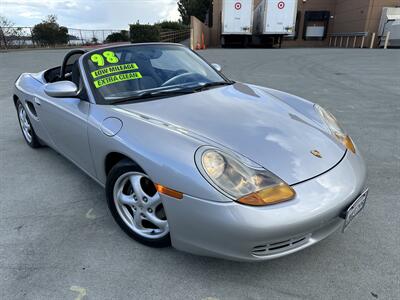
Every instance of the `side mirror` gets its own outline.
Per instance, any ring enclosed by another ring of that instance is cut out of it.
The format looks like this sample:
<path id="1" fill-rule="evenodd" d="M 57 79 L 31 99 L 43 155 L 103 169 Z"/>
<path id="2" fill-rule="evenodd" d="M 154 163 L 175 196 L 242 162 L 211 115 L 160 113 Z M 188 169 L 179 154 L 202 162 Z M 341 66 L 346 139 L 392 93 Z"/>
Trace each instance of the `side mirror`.
<path id="1" fill-rule="evenodd" d="M 222 71 L 222 67 L 218 64 L 216 63 L 212 63 L 211 65 L 216 71 L 221 72 Z"/>
<path id="2" fill-rule="evenodd" d="M 57 98 L 64 97 L 76 97 L 78 94 L 78 88 L 75 83 L 74 83 L 70 81 L 58 81 L 60 82 L 49 83 L 45 85 L 44 90 L 45 92 L 48 96 Z"/>

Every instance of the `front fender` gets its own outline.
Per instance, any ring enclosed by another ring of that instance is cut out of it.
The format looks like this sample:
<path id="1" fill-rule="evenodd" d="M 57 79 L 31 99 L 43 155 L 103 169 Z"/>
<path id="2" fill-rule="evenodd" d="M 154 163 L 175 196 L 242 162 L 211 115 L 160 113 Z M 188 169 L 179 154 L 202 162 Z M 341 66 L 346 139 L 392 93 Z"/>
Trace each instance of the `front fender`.
<path id="1" fill-rule="evenodd" d="M 194 153 L 204 143 L 167 124 L 153 120 L 147 117 L 125 111 L 114 106 L 98 105 L 92 105 L 89 120 L 88 133 L 90 146 L 98 180 L 104 185 L 106 181 L 105 160 L 108 154 L 112 152 L 118 152 L 134 160 L 146 173 L 153 181 L 188 195 L 212 201 L 226 202 L 230 201 L 217 191 L 202 177 L 195 164 Z M 115 117 L 122 121 L 123 125 L 120 131 L 115 136 L 107 136 L 101 129 L 102 121 L 110 117 Z"/>

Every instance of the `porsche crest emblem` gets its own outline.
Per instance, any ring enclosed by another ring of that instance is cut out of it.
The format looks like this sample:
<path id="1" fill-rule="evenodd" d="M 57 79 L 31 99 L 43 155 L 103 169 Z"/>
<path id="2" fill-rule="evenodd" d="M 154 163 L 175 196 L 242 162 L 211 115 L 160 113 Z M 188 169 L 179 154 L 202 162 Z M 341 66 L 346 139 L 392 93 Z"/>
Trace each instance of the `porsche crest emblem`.
<path id="1" fill-rule="evenodd" d="M 311 150 L 310 153 L 315 156 L 319 158 L 323 158 L 322 157 L 321 153 L 317 150 Z"/>

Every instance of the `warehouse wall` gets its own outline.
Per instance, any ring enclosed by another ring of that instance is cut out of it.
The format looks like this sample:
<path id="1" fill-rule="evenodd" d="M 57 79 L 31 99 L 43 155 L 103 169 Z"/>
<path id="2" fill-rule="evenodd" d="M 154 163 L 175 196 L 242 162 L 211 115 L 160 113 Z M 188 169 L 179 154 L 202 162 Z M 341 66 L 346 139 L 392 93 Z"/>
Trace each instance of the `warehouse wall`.
<path id="1" fill-rule="evenodd" d="M 308 0 L 304 2 L 301 0 L 298 1 L 298 11 L 300 11 L 300 19 L 298 29 L 298 36 L 296 40 L 284 40 L 282 47 L 320 47 L 328 45 L 328 39 L 320 41 L 303 40 L 302 36 L 305 29 L 304 26 L 304 17 L 306 11 L 329 11 L 332 17 L 334 13 L 336 0 Z M 328 33 L 331 32 L 333 25 L 333 19 L 330 18 L 328 26 Z"/>
<path id="2" fill-rule="evenodd" d="M 210 28 L 194 16 L 191 16 L 190 20 L 191 22 L 191 45 L 190 45 L 192 49 L 203 49 L 203 47 L 208 48 L 210 44 Z M 204 41 L 203 39 L 204 36 Z"/>
<path id="3" fill-rule="evenodd" d="M 323 47 L 328 45 L 329 37 L 322 41 L 308 40 L 303 40 L 302 36 L 304 29 L 304 17 L 306 11 L 329 11 L 331 15 L 328 26 L 328 33 L 351 32 L 377 32 L 382 11 L 382 7 L 389 6 L 387 7 L 400 6 L 400 0 L 298 0 L 298 11 L 300 11 L 300 17 L 298 29 L 297 39 L 293 40 L 285 39 L 282 44 L 283 47 Z M 220 45 L 221 19 L 222 0 L 213 0 L 213 25 L 210 29 L 210 38 L 209 36 L 210 46 L 216 47 Z M 253 0 L 255 8 L 261 0 Z M 369 45 L 370 37 L 366 41 L 366 45 Z"/>
<path id="4" fill-rule="evenodd" d="M 370 45 L 372 33 L 376 33 L 377 37 L 379 35 L 378 30 L 380 20 L 383 7 L 387 7 L 400 6 L 400 0 L 337 0 L 335 12 L 334 28 L 334 32 L 351 32 L 360 31 L 369 32 L 369 36 L 366 40 L 366 46 Z M 374 46 L 376 46 L 378 42 L 378 37 L 375 40 Z"/>
<path id="5" fill-rule="evenodd" d="M 400 0 L 371 0 L 369 11 L 368 19 L 367 19 L 365 27 L 365 31 L 372 32 L 376 32 L 378 35 L 378 29 L 382 12 L 382 8 L 385 7 L 393 7 L 397 6 L 400 7 Z"/>
<path id="6" fill-rule="evenodd" d="M 222 0 L 213 0 L 213 25 L 210 30 L 210 45 L 215 46 L 220 46 L 221 23 L 221 21 Z"/>
<path id="7" fill-rule="evenodd" d="M 369 13 L 369 8 L 370 0 L 337 0 L 334 12 L 334 19 L 332 32 L 338 33 L 345 32 L 361 32 L 365 31 L 365 26 Z"/>

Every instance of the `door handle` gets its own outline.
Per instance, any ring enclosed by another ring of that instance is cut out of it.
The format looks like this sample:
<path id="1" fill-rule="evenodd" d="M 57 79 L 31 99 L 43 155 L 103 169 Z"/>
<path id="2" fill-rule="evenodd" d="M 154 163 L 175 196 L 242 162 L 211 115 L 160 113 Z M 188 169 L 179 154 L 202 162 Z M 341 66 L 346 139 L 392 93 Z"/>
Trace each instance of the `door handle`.
<path id="1" fill-rule="evenodd" d="M 35 97 L 34 98 L 35 105 L 36 104 L 40 106 L 41 104 L 41 102 L 39 98 Z"/>

